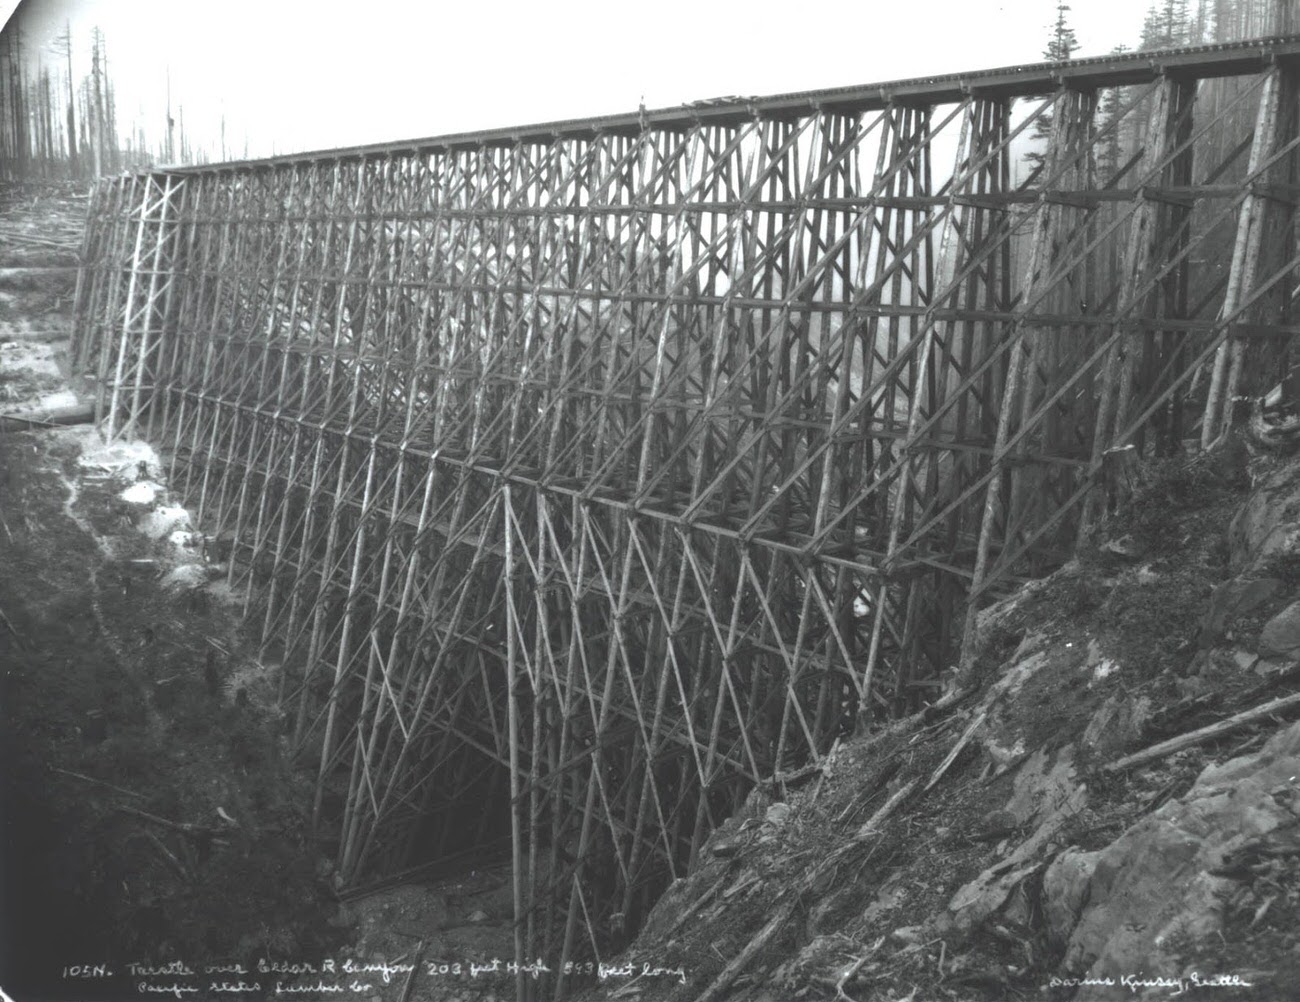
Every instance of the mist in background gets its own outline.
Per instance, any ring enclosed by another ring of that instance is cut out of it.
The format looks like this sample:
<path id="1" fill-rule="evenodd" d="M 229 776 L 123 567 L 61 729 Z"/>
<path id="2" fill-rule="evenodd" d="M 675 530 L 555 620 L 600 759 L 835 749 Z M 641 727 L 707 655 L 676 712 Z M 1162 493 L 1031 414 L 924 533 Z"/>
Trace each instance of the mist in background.
<path id="1" fill-rule="evenodd" d="M 92 72 L 92 32 L 101 31 L 104 68 L 112 82 L 116 129 L 128 138 L 140 132 L 159 149 L 168 127 L 183 130 L 196 157 L 212 160 L 336 147 L 632 111 L 642 102 L 651 109 L 718 97 L 809 90 L 1041 60 L 1056 13 L 1056 0 L 836 0 L 806 4 L 669 0 L 640 5 L 600 0 L 489 4 L 376 0 L 346 5 L 298 0 L 22 0 L 6 21 L 4 34 L 19 41 L 24 67 L 50 66 L 57 79 L 68 71 L 58 38 L 71 35 L 73 80 Z M 1142 26 L 1143 6 L 1117 0 L 1076 0 L 1069 15 L 1083 56 L 1104 54 L 1123 42 L 1133 48 Z"/>

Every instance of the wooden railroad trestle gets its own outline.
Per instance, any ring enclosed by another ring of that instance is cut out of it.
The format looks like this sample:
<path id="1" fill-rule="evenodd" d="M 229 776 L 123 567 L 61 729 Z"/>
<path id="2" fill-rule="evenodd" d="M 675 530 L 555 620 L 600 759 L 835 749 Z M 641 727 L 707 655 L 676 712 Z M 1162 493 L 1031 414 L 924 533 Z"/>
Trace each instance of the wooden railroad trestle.
<path id="1" fill-rule="evenodd" d="M 108 436 L 142 435 L 166 448 L 175 485 L 209 534 L 233 541 L 229 578 L 282 674 L 295 744 L 318 771 L 315 816 L 337 838 L 339 871 L 354 881 L 512 829 L 520 955 L 568 958 L 636 922 L 752 786 L 819 760 L 854 721 L 905 712 L 938 692 L 976 607 L 1061 560 L 1105 505 L 1097 477 L 1105 450 L 1131 442 L 1150 455 L 1210 442 L 1228 426 L 1232 398 L 1276 379 L 1285 365 L 1296 279 L 1297 37 L 684 108 L 260 161 L 132 174 L 101 182 L 90 210 L 77 303 L 76 363 L 98 378 L 100 415 Z"/>

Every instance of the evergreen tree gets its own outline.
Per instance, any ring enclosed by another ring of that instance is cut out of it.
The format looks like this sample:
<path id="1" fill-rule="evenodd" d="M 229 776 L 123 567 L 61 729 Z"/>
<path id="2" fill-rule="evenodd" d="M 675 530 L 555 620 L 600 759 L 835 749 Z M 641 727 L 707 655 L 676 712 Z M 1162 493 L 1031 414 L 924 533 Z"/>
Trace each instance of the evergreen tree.
<path id="1" fill-rule="evenodd" d="M 1125 88 L 1117 86 L 1107 88 L 1100 94 L 1096 120 L 1098 130 L 1108 130 L 1097 149 L 1097 164 L 1100 182 L 1107 183 L 1118 172 L 1123 156 L 1124 140 L 1122 123 L 1117 123 L 1124 102 Z M 1120 55 L 1128 51 L 1127 46 L 1120 45 L 1111 51 L 1111 55 Z"/>
<path id="2" fill-rule="evenodd" d="M 1056 13 L 1055 19 L 1048 27 L 1049 32 L 1048 41 L 1043 53 L 1046 60 L 1053 61 L 1066 61 L 1079 46 L 1073 28 L 1069 25 L 1066 15 L 1072 8 L 1062 0 L 1057 0 L 1055 5 Z M 1053 121 L 1051 112 L 1045 112 L 1035 121 L 1032 133 L 1036 147 L 1045 148 L 1050 139 Z M 1025 154 L 1025 159 L 1036 169 L 1044 164 L 1044 155 L 1038 148 Z"/>
<path id="3" fill-rule="evenodd" d="M 1139 49 L 1146 50 L 1168 48 L 1189 44 L 1191 40 L 1191 21 L 1188 0 L 1161 0 L 1149 7 L 1145 17 Z"/>
<path id="4" fill-rule="evenodd" d="M 1044 51 L 1044 57 L 1051 61 L 1067 61 L 1078 47 L 1078 43 L 1074 30 L 1068 23 L 1065 15 L 1072 9 L 1068 4 L 1058 0 L 1056 7 L 1056 20 L 1048 27 L 1051 32 L 1047 46 Z"/>

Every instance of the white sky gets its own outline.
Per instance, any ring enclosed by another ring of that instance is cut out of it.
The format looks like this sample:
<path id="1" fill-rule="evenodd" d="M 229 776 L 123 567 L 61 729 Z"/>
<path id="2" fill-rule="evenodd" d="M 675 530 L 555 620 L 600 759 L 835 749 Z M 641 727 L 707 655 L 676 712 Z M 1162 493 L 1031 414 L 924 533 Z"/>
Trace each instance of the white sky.
<path id="1" fill-rule="evenodd" d="M 22 0 L 19 11 L 27 44 L 45 44 L 70 19 L 82 74 L 88 61 L 90 27 L 98 25 L 106 34 L 111 72 L 117 88 L 119 125 L 141 116 L 152 135 L 161 135 L 168 69 L 174 106 L 183 106 L 186 131 L 194 139 L 215 143 L 223 110 L 229 143 L 241 153 L 246 129 L 252 155 L 365 143 L 635 110 L 642 98 L 650 109 L 726 95 L 762 95 L 1040 61 L 1055 0 L 640 0 L 506 0 L 477 4 L 469 0 L 365 0 L 353 3 L 297 0 Z M 1135 48 L 1147 3 L 1142 0 L 1074 0 L 1070 16 L 1084 55 L 1100 55 L 1122 43 Z M 0 0 L 0 16 L 14 5 Z"/>

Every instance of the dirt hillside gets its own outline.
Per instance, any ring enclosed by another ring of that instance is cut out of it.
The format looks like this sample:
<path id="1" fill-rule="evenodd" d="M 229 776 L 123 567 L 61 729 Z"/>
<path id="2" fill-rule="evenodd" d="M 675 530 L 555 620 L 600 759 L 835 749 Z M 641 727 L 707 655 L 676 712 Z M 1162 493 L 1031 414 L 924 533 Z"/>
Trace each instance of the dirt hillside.
<path id="1" fill-rule="evenodd" d="M 295 761 L 287 740 L 295 691 L 271 658 L 262 658 L 242 615 L 249 595 L 235 586 L 219 540 L 209 539 L 169 486 L 169 461 L 144 442 L 106 444 L 88 420 L 94 381 L 70 377 L 69 340 L 85 194 L 69 187 L 0 187 L 0 1000 L 154 998 L 170 985 L 189 1000 L 273 998 L 277 984 L 304 999 L 333 997 L 309 990 L 326 964 L 382 972 L 368 991 L 353 990 L 350 976 L 324 980 L 370 1002 L 499 1002 L 513 995 L 513 978 L 501 968 L 453 985 L 438 973 L 442 962 L 488 965 L 513 953 L 513 899 L 499 844 L 363 886 L 341 888 L 332 868 L 336 834 L 310 820 L 316 774 Z M 216 967 L 238 991 L 210 991 Z M 67 970 L 109 971 L 87 980 Z M 160 972 L 133 978 L 132 969 Z"/>
<path id="2" fill-rule="evenodd" d="M 652 1000 L 948 1000 L 1193 998 L 1283 1000 L 1300 993 L 1300 723 L 1300 572 L 1300 460 L 1260 452 L 1236 437 L 1210 454 L 1147 465 L 1131 498 L 1072 563 L 982 614 L 974 671 L 927 712 L 836 748 L 824 770 L 799 789 L 756 790 L 747 809 L 714 834 L 697 871 L 672 886 L 627 954 L 605 960 L 603 985 L 583 997 Z"/>
<path id="3" fill-rule="evenodd" d="M 89 401 L 68 378 L 68 336 L 84 197 L 73 190 L 6 188 L 0 225 L 0 663 L 3 848 L 2 987 L 17 999 L 131 994 L 121 983 L 77 984 L 59 976 L 65 964 L 181 957 L 193 960 L 333 949 L 343 938 L 328 922 L 337 908 L 305 828 L 303 779 L 291 767 L 264 673 L 247 647 L 217 572 L 201 554 L 202 539 L 166 492 L 162 460 L 144 444 L 106 446 L 91 425 L 56 426 Z"/>

